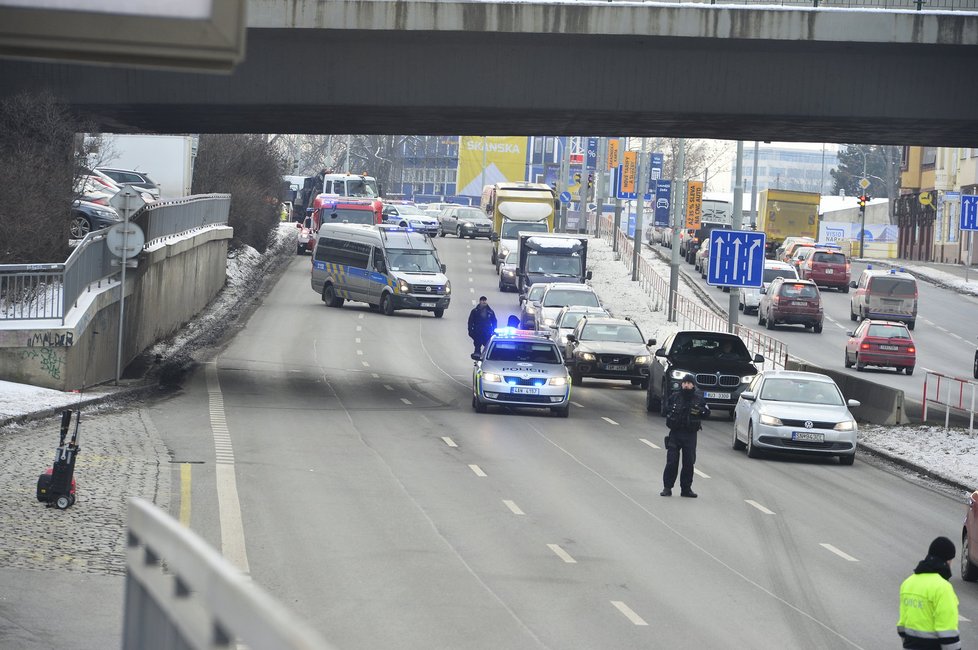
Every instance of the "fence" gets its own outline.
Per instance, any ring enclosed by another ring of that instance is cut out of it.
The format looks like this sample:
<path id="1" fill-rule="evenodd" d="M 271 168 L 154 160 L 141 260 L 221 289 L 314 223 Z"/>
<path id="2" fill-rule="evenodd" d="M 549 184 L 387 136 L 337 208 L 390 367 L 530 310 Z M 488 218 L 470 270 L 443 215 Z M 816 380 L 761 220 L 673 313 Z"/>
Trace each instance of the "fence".
<path id="1" fill-rule="evenodd" d="M 675 311 L 677 323 L 684 329 L 691 328 L 724 332 L 729 331 L 728 319 L 702 306 L 677 292 L 671 292 L 669 282 L 656 272 L 649 261 L 640 255 L 638 259 L 638 282 L 660 307 L 671 298 Z M 787 346 L 782 342 L 739 323 L 734 331 L 745 343 L 751 352 L 763 355 L 765 360 L 764 365 L 768 368 L 785 368 L 788 358 Z M 588 218 L 588 230 L 598 236 L 603 236 L 607 233 L 614 238 L 622 262 L 631 273 L 633 269 L 634 251 L 634 239 L 621 230 L 614 231 L 612 218 L 607 216 L 599 217 L 593 214 Z"/>
<path id="2" fill-rule="evenodd" d="M 121 269 L 117 260 L 107 248 L 105 230 L 90 233 L 75 247 L 66 262 L 60 264 L 22 265 L 0 265 L 0 321 L 24 321 L 56 319 L 63 325 L 67 313 L 85 292 L 99 288 Z M 132 221 L 143 229 L 148 247 L 158 240 L 208 226 L 226 223 L 229 215 L 230 195 L 208 194 L 149 204 L 133 216 Z"/>
<path id="3" fill-rule="evenodd" d="M 252 582 L 198 536 L 149 502 L 134 497 L 128 503 L 127 561 L 122 647 L 127 650 L 236 648 L 239 642 L 250 648 L 274 648 L 280 650 L 328 650 L 332 647 L 304 622 Z"/>
<path id="4" fill-rule="evenodd" d="M 926 424 L 929 406 L 944 407 L 944 429 L 949 428 L 950 414 L 952 410 L 969 415 L 969 433 L 974 433 L 974 422 L 976 410 L 976 393 L 978 393 L 978 381 L 954 377 L 926 369 L 924 382 L 922 421 Z M 941 396 L 942 388 L 944 393 L 943 400 Z"/>

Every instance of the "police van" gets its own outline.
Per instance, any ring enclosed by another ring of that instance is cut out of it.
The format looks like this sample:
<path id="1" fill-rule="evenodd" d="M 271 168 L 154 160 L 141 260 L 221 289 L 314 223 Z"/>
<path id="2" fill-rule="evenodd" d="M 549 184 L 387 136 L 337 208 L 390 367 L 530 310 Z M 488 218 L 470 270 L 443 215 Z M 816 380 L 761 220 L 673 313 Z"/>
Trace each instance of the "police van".
<path id="1" fill-rule="evenodd" d="M 329 307 L 341 307 L 346 300 L 364 302 L 390 316 L 399 309 L 413 309 L 429 311 L 440 319 L 450 304 L 451 285 L 445 274 L 446 268 L 439 260 L 431 239 L 423 233 L 394 226 L 326 223 L 318 231 L 313 256 L 311 287 Z"/>
<path id="2" fill-rule="evenodd" d="M 855 290 L 850 298 L 850 317 L 854 322 L 858 319 L 874 319 L 904 322 L 910 330 L 914 330 L 918 307 L 918 292 L 916 278 L 900 269 L 875 269 L 871 266 L 867 266 L 858 279 L 849 283 L 849 287 Z"/>

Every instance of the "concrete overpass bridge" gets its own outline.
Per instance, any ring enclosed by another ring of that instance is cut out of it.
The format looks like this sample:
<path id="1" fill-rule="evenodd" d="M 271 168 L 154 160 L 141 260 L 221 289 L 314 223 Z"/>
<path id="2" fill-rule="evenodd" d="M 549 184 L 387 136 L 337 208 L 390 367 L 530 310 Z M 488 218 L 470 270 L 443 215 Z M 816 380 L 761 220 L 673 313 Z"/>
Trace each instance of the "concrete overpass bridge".
<path id="1" fill-rule="evenodd" d="M 978 13 L 619 2 L 495 2 L 451 0 L 249 0 L 246 59 L 230 76 L 0 60 L 0 95 L 50 88 L 80 113 L 94 117 L 105 131 L 215 132 L 677 135 L 714 138 L 978 146 L 978 82 L 972 80 L 978 61 Z"/>

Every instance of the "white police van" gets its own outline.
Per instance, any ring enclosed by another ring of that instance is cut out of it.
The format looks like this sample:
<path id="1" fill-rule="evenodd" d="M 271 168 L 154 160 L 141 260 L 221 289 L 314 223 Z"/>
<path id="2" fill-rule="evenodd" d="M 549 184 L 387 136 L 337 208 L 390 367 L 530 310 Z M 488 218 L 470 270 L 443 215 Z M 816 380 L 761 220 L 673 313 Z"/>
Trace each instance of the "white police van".
<path id="1" fill-rule="evenodd" d="M 431 239 L 423 233 L 395 226 L 346 224 L 325 224 L 318 231 L 313 255 L 311 287 L 329 307 L 341 307 L 346 300 L 364 302 L 388 315 L 402 309 L 428 310 L 440 319 L 450 304 L 451 285 L 445 274 L 446 268 L 439 260 Z"/>

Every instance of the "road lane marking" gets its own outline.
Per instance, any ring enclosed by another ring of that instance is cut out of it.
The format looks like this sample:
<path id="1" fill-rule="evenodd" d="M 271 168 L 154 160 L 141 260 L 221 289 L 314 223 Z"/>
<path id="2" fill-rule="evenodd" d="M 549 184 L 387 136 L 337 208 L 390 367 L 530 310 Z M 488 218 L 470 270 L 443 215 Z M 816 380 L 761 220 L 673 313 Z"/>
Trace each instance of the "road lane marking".
<path id="1" fill-rule="evenodd" d="M 941 326 L 936 326 L 936 328 L 946 333 L 949 333 L 949 330 Z"/>
<path id="2" fill-rule="evenodd" d="M 474 464 L 470 464 L 469 467 L 477 476 L 482 477 L 486 477 L 487 475 L 478 465 Z"/>
<path id="3" fill-rule="evenodd" d="M 475 292 L 474 287 L 470 287 L 470 293 L 474 293 Z"/>
<path id="4" fill-rule="evenodd" d="M 617 426 L 619 426 L 619 423 L 607 417 L 602 416 L 601 420 L 602 419 L 609 423 L 610 424 Z"/>
<path id="5" fill-rule="evenodd" d="M 517 515 L 526 515 L 512 500 L 503 500 L 503 502 L 510 510 L 512 512 Z"/>
<path id="6" fill-rule="evenodd" d="M 959 621 L 967 622 L 971 622 L 970 619 L 968 619 L 965 617 L 959 614 Z"/>
<path id="7" fill-rule="evenodd" d="M 407 405 L 411 405 L 412 403 L 411 401 L 405 398 L 400 398 L 400 399 L 403 403 Z"/>
<path id="8" fill-rule="evenodd" d="M 471 299 L 471 304 L 474 305 L 478 304 L 477 303 L 477 301 L 473 299 L 472 301 Z"/>
<path id="9" fill-rule="evenodd" d="M 192 480 L 191 471 L 192 466 L 188 463 L 182 463 L 180 469 L 181 487 L 181 491 L 179 517 L 180 524 L 188 528 L 190 527 L 191 517 L 191 484 Z"/>
<path id="10" fill-rule="evenodd" d="M 362 331 L 362 326 L 358 325 L 356 327 L 356 331 Z"/>
<path id="11" fill-rule="evenodd" d="M 442 437 L 442 439 L 449 447 L 453 447 L 457 448 L 458 445 L 449 437 L 445 436 L 447 437 Z"/>
<path id="12" fill-rule="evenodd" d="M 380 378 L 378 374 L 376 373 L 371 373 L 372 377 L 376 379 L 378 379 Z"/>
<path id="13" fill-rule="evenodd" d="M 643 438 L 638 439 L 643 443 L 654 449 L 661 449 L 660 447 L 648 440 Z"/>
<path id="14" fill-rule="evenodd" d="M 820 546 L 846 560 L 852 562 L 858 562 L 858 559 L 854 558 L 828 543 L 820 543 Z"/>
<path id="15" fill-rule="evenodd" d="M 955 333 L 950 333 L 951 336 L 956 338 L 960 340 L 965 340 L 961 336 Z"/>
<path id="16" fill-rule="evenodd" d="M 548 548 L 564 561 L 566 563 L 573 564 L 578 562 L 557 544 L 547 544 Z"/>
<path id="17" fill-rule="evenodd" d="M 361 339 L 358 337 L 356 338 L 355 339 L 355 343 L 361 343 Z"/>
<path id="18" fill-rule="evenodd" d="M 356 349 L 356 354 L 361 356 L 363 355 L 363 351 L 358 349 L 357 351 Z"/>
<path id="19" fill-rule="evenodd" d="M 370 364 L 368 362 L 364 361 L 361 362 L 364 367 L 370 367 Z"/>
<path id="20" fill-rule="evenodd" d="M 391 386 L 386 384 L 385 383 L 384 388 L 389 391 L 393 391 L 395 389 Z"/>
<path id="21" fill-rule="evenodd" d="M 475 281 L 474 280 L 472 277 L 471 277 L 469 277 L 468 280 L 470 283 Z"/>
<path id="22" fill-rule="evenodd" d="M 706 479 L 712 478 L 710 476 L 704 473 L 698 469 L 694 468 L 694 473 L 699 476 Z"/>
<path id="23" fill-rule="evenodd" d="M 584 408 L 583 404 L 581 404 L 575 401 L 571 401 L 570 403 L 578 407 Z"/>
<path id="24" fill-rule="evenodd" d="M 623 601 L 611 601 L 611 604 L 615 607 L 636 626 L 647 626 L 648 623 L 627 606 Z"/>
<path id="25" fill-rule="evenodd" d="M 364 313 L 363 315 L 362 313 L 358 315 L 359 320 L 364 318 Z"/>
<path id="26" fill-rule="evenodd" d="M 471 273 L 473 272 L 473 269 L 472 268 L 468 268 L 468 272 Z"/>
<path id="27" fill-rule="evenodd" d="M 745 502 L 753 507 L 766 514 L 774 515 L 775 513 L 757 502 L 752 500 L 745 500 Z"/>

